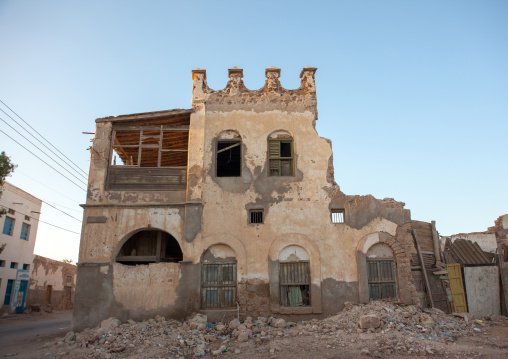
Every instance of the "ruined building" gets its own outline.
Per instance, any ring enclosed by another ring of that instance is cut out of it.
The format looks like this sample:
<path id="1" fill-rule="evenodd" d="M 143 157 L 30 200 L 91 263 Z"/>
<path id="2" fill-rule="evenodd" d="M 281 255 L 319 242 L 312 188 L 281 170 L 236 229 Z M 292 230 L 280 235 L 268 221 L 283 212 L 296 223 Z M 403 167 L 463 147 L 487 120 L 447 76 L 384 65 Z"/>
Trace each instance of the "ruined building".
<path id="1" fill-rule="evenodd" d="M 140 320 L 159 314 L 167 317 L 182 318 L 194 312 L 206 313 L 211 321 L 236 316 L 274 315 L 298 318 L 322 317 L 342 310 L 345 301 L 366 302 L 369 298 L 396 297 L 406 304 L 418 303 L 418 294 L 411 275 L 411 256 L 415 252 L 409 231 L 411 227 L 410 212 L 393 199 L 378 200 L 371 196 L 352 196 L 344 194 L 334 180 L 331 142 L 316 133 L 317 109 L 315 79 L 316 68 L 306 67 L 300 72 L 301 86 L 294 90 L 285 90 L 279 82 L 280 68 L 268 67 L 265 84 L 260 90 L 249 90 L 242 84 L 243 69 L 230 68 L 226 89 L 215 91 L 207 87 L 206 70 L 197 69 L 192 72 L 193 83 L 192 108 L 117 116 L 97 119 L 92 154 L 80 249 L 73 323 L 74 330 L 95 325 L 106 317 Z"/>

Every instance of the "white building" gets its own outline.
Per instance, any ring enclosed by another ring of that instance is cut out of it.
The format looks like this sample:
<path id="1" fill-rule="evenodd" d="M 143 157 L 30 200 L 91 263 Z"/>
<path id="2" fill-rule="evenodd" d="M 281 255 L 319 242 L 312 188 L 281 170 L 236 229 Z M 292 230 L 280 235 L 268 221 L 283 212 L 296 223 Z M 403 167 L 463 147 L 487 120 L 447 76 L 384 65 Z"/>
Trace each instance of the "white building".
<path id="1" fill-rule="evenodd" d="M 0 246 L 7 244 L 0 254 L 0 297 L 1 303 L 0 314 L 7 312 L 18 312 L 24 308 L 29 281 L 35 243 L 42 201 L 12 184 L 5 182 L 0 200 L 0 207 L 8 212 L 0 218 Z"/>

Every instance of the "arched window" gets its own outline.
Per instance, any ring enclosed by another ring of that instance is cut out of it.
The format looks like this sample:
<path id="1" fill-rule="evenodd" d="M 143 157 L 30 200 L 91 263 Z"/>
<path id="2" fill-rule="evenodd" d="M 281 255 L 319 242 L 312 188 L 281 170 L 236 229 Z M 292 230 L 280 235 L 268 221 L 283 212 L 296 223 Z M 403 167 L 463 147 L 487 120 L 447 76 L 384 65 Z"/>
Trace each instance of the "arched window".
<path id="1" fill-rule="evenodd" d="M 269 169 L 268 174 L 270 176 L 294 176 L 294 145 L 292 136 L 284 131 L 277 131 L 269 135 L 268 140 L 268 165 Z"/>
<path id="2" fill-rule="evenodd" d="M 237 271 L 236 254 L 232 248 L 224 244 L 218 244 L 212 246 L 203 253 L 201 266 L 202 270 L 201 277 L 201 304 L 202 308 L 227 308 L 236 306 L 237 298 Z"/>
<path id="3" fill-rule="evenodd" d="M 128 265 L 136 265 L 163 262 L 171 262 L 175 263 L 183 260 L 183 254 L 179 244 L 176 239 L 167 233 L 159 230 L 143 230 L 132 235 L 123 245 L 116 258 L 116 262 Z"/>
<path id="4" fill-rule="evenodd" d="M 379 243 L 371 246 L 367 253 L 367 272 L 368 276 L 369 298 L 371 300 L 386 298 L 393 298 L 397 296 L 396 275 L 396 267 L 392 249 L 386 244 Z"/>
<path id="5" fill-rule="evenodd" d="M 279 273 L 280 303 L 281 306 L 293 307 L 310 306 L 311 304 L 310 289 L 311 285 L 310 266 L 309 255 L 305 249 L 296 245 L 290 245 L 282 250 L 279 254 Z"/>

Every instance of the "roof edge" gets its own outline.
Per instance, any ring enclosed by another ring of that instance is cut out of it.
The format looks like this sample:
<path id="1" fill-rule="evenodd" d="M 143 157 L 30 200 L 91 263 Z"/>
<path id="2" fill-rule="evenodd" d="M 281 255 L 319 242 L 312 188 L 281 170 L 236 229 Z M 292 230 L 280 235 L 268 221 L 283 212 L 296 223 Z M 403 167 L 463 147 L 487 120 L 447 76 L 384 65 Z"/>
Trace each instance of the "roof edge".
<path id="1" fill-rule="evenodd" d="M 96 119 L 95 121 L 96 123 L 105 122 L 118 122 L 137 121 L 147 119 L 154 119 L 164 117 L 168 117 L 179 116 L 193 113 L 196 109 L 173 109 L 169 110 L 150 112 L 123 115 L 115 116 L 110 116 Z"/>

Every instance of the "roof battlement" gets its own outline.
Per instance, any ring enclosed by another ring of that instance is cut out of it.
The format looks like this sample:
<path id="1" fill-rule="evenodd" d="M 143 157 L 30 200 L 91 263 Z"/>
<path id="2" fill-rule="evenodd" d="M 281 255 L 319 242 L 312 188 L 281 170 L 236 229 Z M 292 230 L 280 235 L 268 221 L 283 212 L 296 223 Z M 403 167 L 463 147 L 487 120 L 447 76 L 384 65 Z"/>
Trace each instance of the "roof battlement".
<path id="1" fill-rule="evenodd" d="M 280 83 L 281 69 L 272 66 L 265 69 L 265 84 L 260 90 L 248 90 L 243 83 L 243 69 L 236 67 L 228 69 L 229 80 L 224 90 L 213 90 L 208 87 L 205 68 L 192 70 L 193 88 L 192 106 L 196 109 L 206 104 L 206 111 L 223 111 L 244 110 L 265 111 L 278 110 L 292 112 L 302 112 L 309 111 L 316 112 L 316 100 L 315 75 L 317 68 L 307 66 L 303 68 L 300 74 L 301 84 L 298 89 L 290 90 L 284 89 Z"/>

